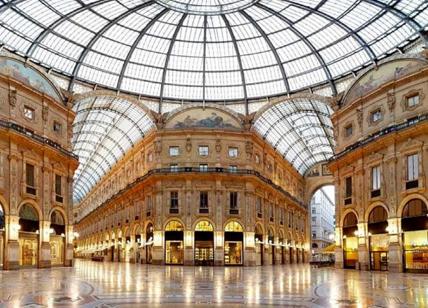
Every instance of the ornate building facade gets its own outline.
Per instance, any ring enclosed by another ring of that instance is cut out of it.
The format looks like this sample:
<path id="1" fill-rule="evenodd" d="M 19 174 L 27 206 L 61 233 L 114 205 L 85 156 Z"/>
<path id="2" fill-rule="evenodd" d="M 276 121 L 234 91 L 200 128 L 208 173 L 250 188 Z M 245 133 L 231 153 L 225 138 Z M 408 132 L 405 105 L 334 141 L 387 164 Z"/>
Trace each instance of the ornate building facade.
<path id="1" fill-rule="evenodd" d="M 427 236 L 428 222 L 427 212 L 428 198 L 426 177 L 428 170 L 428 134 L 428 62 L 425 54 L 412 57 L 402 56 L 378 63 L 376 67 L 368 69 L 357 78 L 342 97 L 332 117 L 337 144 L 335 156 L 330 166 L 335 178 L 336 190 L 336 263 L 337 267 L 354 268 L 365 270 L 413 271 L 428 271 L 428 240 Z"/>
<path id="2" fill-rule="evenodd" d="M 75 210 L 77 222 L 76 229 L 80 235 L 76 245 L 79 256 L 96 255 L 104 260 L 137 262 L 159 264 L 210 265 L 260 265 L 305 262 L 309 252 L 307 210 L 303 200 L 304 178 L 277 152 L 245 123 L 245 118 L 225 108 L 210 106 L 205 108 L 199 107 L 181 108 L 161 118 L 154 119 L 158 125 L 142 141 L 134 146 L 80 202 Z"/>
<path id="3" fill-rule="evenodd" d="M 31 65 L 22 62 L 16 58 L 2 57 L 0 59 L 0 230 L 0 263 L 4 269 L 13 269 L 25 267 L 71 266 L 73 257 L 72 198 L 72 178 L 78 164 L 77 157 L 71 153 L 71 143 L 72 125 L 75 115 L 66 99 L 58 88 L 49 80 L 48 76 Z"/>

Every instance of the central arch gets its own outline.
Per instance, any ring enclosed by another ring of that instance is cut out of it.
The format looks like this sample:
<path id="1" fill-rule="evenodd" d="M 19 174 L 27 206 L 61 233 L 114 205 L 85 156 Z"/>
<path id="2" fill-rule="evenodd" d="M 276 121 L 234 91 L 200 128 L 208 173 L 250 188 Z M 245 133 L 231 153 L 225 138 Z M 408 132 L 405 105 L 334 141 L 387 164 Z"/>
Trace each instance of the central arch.
<path id="1" fill-rule="evenodd" d="M 194 230 L 194 261 L 195 265 L 210 266 L 214 265 L 214 226 L 209 220 L 203 219 L 196 223 Z"/>
<path id="2" fill-rule="evenodd" d="M 165 263 L 168 264 L 180 264 L 180 265 L 184 264 L 184 226 L 182 222 L 176 219 L 172 219 L 166 224 L 165 229 Z"/>
<path id="3" fill-rule="evenodd" d="M 234 220 L 230 220 L 225 226 L 224 231 L 224 265 L 243 265 L 243 248 L 244 236 L 242 224 L 238 221 Z"/>

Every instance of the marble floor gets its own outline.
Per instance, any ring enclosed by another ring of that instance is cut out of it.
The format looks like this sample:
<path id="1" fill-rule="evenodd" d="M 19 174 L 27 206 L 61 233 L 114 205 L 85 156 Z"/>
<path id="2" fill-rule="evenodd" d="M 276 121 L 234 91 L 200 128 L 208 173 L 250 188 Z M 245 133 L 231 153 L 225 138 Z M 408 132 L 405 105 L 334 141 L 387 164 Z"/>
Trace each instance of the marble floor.
<path id="1" fill-rule="evenodd" d="M 140 265 L 119 263 L 99 263 L 90 261 L 76 260 L 74 268 L 26 269 L 15 271 L 0 271 L 0 307 L 174 307 L 243 306 L 322 307 L 428 307 L 428 275 L 418 274 L 374 273 L 326 268 L 316 269 L 304 264 L 294 265 L 255 267 L 196 267 Z"/>

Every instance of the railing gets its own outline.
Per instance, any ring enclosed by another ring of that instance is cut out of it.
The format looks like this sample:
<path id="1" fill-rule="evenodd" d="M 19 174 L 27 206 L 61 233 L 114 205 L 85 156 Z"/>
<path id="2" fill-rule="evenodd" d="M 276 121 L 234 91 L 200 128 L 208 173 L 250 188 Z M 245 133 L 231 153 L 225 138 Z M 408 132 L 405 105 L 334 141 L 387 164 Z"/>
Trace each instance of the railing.
<path id="1" fill-rule="evenodd" d="M 109 202 L 128 190 L 132 188 L 138 184 L 142 182 L 151 176 L 156 175 L 163 175 L 174 174 L 191 173 L 214 174 L 229 174 L 234 176 L 239 175 L 245 175 L 254 176 L 282 193 L 292 200 L 297 204 L 304 209 L 307 209 L 306 205 L 291 194 L 279 185 L 274 184 L 272 180 L 262 175 L 257 171 L 250 169 L 234 169 L 233 171 L 228 168 L 218 167 L 209 167 L 203 171 L 198 167 L 180 167 L 176 168 L 172 171 L 170 167 L 162 168 L 153 169 L 149 170 L 146 174 L 142 176 L 137 178 L 134 182 L 130 183 L 125 187 L 117 192 L 95 209 L 88 213 L 85 217 L 89 215 L 93 212 L 98 208 Z M 75 222 L 77 223 L 80 222 L 83 218 Z"/>
<path id="2" fill-rule="evenodd" d="M 61 145 L 45 137 L 39 135 L 35 133 L 31 130 L 24 127 L 15 123 L 3 120 L 0 120 L 0 127 L 1 127 L 12 130 L 23 135 L 32 139 L 40 143 L 45 144 L 53 148 L 54 148 L 62 153 L 75 159 L 78 159 L 78 156 L 62 147 Z"/>

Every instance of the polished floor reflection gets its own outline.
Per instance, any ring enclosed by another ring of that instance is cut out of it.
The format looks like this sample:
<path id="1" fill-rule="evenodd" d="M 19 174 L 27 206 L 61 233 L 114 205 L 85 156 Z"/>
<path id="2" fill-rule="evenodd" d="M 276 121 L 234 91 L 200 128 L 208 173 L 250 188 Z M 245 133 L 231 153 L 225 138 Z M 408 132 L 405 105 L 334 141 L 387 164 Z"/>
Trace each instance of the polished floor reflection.
<path id="1" fill-rule="evenodd" d="M 99 263 L 90 261 L 76 260 L 75 268 L 29 269 L 14 271 L 0 271 L 0 307 L 58 307 L 95 307 L 184 306 L 195 307 L 238 305 L 257 305 L 319 307 L 428 307 L 428 275 L 360 272 L 351 270 L 339 270 L 326 268 L 314 269 L 307 265 L 270 266 L 262 267 L 196 267 L 139 265 L 120 263 Z"/>

